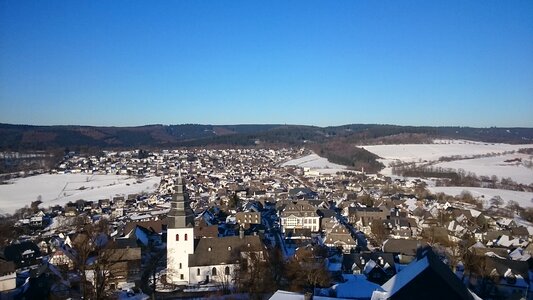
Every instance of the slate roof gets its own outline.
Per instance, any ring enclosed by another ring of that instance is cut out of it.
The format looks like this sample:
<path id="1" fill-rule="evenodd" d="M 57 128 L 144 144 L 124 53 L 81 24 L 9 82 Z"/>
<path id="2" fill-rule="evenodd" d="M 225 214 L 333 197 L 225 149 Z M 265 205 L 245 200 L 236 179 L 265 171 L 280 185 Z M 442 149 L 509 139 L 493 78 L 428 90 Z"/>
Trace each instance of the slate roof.
<path id="1" fill-rule="evenodd" d="M 193 254 L 189 254 L 189 266 L 204 266 L 228 264 L 237 264 L 241 258 L 241 252 L 258 252 L 263 251 L 264 248 L 259 236 L 246 236 L 242 237 L 236 236 L 229 236 L 231 237 L 207 238 L 199 239 Z"/>
<path id="2" fill-rule="evenodd" d="M 352 253 L 343 255 L 343 271 L 347 273 L 352 273 L 352 268 L 355 263 L 359 269 L 362 270 L 368 261 L 372 260 L 378 264 L 383 268 L 387 264 L 391 267 L 390 269 L 393 273 L 396 273 L 395 264 L 393 254 L 389 253 L 379 252 L 364 252 L 360 253 Z"/>
<path id="3" fill-rule="evenodd" d="M 429 248 L 422 251 L 422 255 L 418 260 L 414 261 L 384 284 L 381 287 L 387 292 L 381 297 L 372 297 L 372 299 L 469 299 L 474 299 L 473 295 L 459 279 Z"/>
<path id="4" fill-rule="evenodd" d="M 15 272 L 15 265 L 14 263 L 10 261 L 6 261 L 5 259 L 1 258 L 0 259 L 0 276 L 3 276 Z"/>

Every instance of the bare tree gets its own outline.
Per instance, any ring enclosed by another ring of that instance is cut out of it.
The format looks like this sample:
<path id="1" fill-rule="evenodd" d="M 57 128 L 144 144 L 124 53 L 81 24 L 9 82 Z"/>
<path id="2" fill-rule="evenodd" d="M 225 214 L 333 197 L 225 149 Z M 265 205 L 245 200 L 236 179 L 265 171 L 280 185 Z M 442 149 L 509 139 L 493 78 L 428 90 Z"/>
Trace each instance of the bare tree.
<path id="1" fill-rule="evenodd" d="M 109 241 L 109 237 L 108 233 L 109 229 L 108 223 L 103 219 L 96 223 L 92 223 L 86 224 L 84 217 L 77 217 L 76 222 L 78 233 L 73 242 L 72 246 L 76 254 L 74 262 L 75 268 L 79 272 L 80 278 L 80 287 L 81 293 L 84 299 L 105 299 L 109 297 L 109 292 L 110 282 L 115 278 L 119 276 L 124 276 L 124 268 L 120 268 L 121 261 L 125 254 L 124 250 L 129 249 L 115 249 L 113 242 Z"/>
<path id="2" fill-rule="evenodd" d="M 157 272 L 163 268 L 166 268 L 166 249 L 162 248 L 157 248 L 151 244 L 148 248 L 148 256 L 144 265 L 143 266 L 143 272 L 141 278 L 141 282 L 143 291 L 147 294 L 151 294 L 153 299 L 155 296 L 157 281 Z"/>
<path id="3" fill-rule="evenodd" d="M 491 206 L 492 205 L 493 205 L 497 207 L 498 209 L 503 203 L 503 199 L 499 196 L 495 196 L 490 199 Z"/>
<path id="4" fill-rule="evenodd" d="M 301 292 L 312 292 L 317 287 L 324 287 L 329 285 L 331 281 L 331 277 L 325 267 L 323 258 L 316 255 L 318 253 L 304 252 L 305 253 L 300 253 L 298 257 L 295 257 L 290 260 L 287 266 L 287 277 L 291 290 Z"/>
<path id="5" fill-rule="evenodd" d="M 375 220 L 371 225 L 371 231 L 377 243 L 381 245 L 388 235 L 387 230 L 382 222 L 378 220 Z"/>

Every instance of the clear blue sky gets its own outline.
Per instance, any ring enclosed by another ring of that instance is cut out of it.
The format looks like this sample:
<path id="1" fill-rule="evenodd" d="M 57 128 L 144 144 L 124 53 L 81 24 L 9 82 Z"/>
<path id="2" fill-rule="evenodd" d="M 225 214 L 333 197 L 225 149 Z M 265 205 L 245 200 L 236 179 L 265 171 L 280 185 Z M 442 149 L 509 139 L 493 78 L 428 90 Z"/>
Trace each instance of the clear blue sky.
<path id="1" fill-rule="evenodd" d="M 268 123 L 309 124 L 322 126 L 352 123 L 381 123 L 407 125 L 516 126 L 533 127 L 533 1 L 426 1 L 215 1 L 46 1 L 0 0 L 0 122 L 31 124 L 125 125 L 198 123 L 207 124 Z"/>

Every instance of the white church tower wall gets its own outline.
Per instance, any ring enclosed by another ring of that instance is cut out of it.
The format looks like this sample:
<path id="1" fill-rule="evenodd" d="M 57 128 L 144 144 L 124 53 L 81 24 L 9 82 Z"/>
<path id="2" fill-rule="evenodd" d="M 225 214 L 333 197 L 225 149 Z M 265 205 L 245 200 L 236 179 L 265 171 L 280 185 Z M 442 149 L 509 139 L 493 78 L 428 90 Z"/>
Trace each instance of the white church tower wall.
<path id="1" fill-rule="evenodd" d="M 194 213 L 190 207 L 190 202 L 187 194 L 184 190 L 184 185 L 180 174 L 178 178 L 177 183 L 174 188 L 173 198 L 171 202 L 171 209 L 168 215 L 167 230 L 167 282 L 179 285 L 185 285 L 190 283 L 189 273 L 189 254 L 194 254 Z"/>

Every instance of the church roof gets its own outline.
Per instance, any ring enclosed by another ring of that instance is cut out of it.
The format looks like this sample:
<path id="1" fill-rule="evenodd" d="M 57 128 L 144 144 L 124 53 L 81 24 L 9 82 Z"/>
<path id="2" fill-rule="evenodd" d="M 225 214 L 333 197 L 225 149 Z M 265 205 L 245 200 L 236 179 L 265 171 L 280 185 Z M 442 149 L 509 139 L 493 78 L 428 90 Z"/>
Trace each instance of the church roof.
<path id="1" fill-rule="evenodd" d="M 189 254 L 189 266 L 204 266 L 228 264 L 237 264 L 241 259 L 241 252 L 258 252 L 263 251 L 264 248 L 259 236 L 246 236 L 242 237 L 236 236 L 229 236 L 231 237 L 207 238 L 199 239 L 193 254 Z"/>

